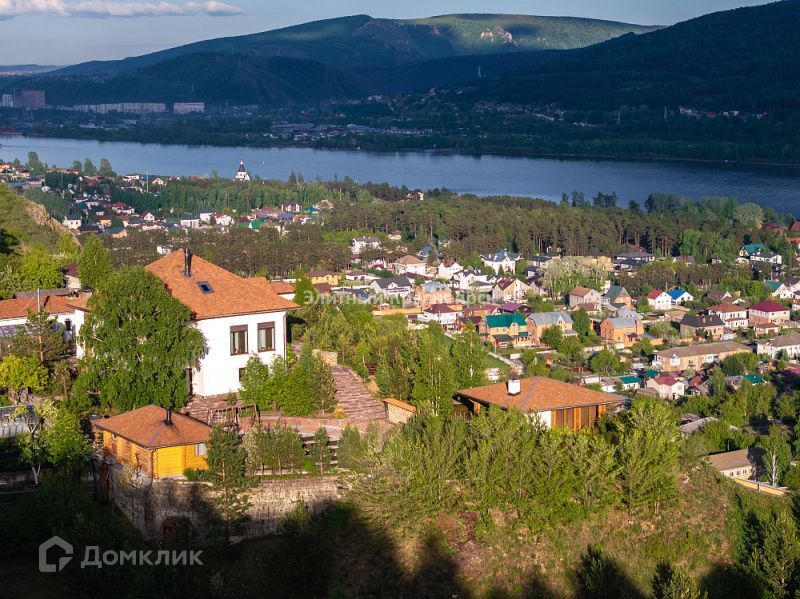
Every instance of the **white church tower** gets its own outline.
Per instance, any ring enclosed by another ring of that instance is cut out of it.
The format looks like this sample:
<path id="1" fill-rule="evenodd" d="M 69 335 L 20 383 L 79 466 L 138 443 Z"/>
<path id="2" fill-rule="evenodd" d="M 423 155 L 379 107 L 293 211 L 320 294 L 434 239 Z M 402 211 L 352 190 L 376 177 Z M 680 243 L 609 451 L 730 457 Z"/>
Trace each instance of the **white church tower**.
<path id="1" fill-rule="evenodd" d="M 250 181 L 250 177 L 244 165 L 243 160 L 240 160 L 240 164 L 238 169 L 234 178 L 235 181 L 239 181 L 246 182 Z"/>

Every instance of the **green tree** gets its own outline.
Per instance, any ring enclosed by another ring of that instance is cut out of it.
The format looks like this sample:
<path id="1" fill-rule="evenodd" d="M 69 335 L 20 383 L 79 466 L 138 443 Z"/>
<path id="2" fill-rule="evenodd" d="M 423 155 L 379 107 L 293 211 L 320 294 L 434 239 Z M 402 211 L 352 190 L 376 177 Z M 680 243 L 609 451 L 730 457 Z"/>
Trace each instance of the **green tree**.
<path id="1" fill-rule="evenodd" d="M 583 339 L 590 334 L 592 328 L 591 320 L 587 312 L 581 307 L 572 314 L 573 328 Z"/>
<path id="2" fill-rule="evenodd" d="M 791 447 L 784 437 L 779 426 L 774 425 L 770 427 L 769 436 L 759 438 L 759 444 L 765 451 L 762 459 L 767 480 L 772 486 L 778 486 L 782 482 L 784 475 L 788 469 L 791 461 Z"/>
<path id="3" fill-rule="evenodd" d="M 621 367 L 621 363 L 620 359 L 615 352 L 609 349 L 603 349 L 591 357 L 589 361 L 589 366 L 592 372 L 605 374 L 608 375 L 620 371 Z"/>
<path id="4" fill-rule="evenodd" d="M 439 414 L 449 414 L 452 410 L 452 398 L 456 388 L 452 363 L 449 355 L 446 341 L 440 327 L 429 327 L 419 332 L 416 337 L 416 359 L 412 366 L 412 399 L 415 405 L 431 404 Z"/>
<path id="5" fill-rule="evenodd" d="M 330 448 L 328 446 L 329 438 L 325 427 L 319 427 L 314 435 L 314 442 L 310 449 L 310 456 L 316 468 L 318 468 L 320 476 L 324 475 L 325 471 L 330 465 L 332 456 Z"/>
<path id="6" fill-rule="evenodd" d="M 677 489 L 676 477 L 679 465 L 680 451 L 679 437 L 671 411 L 660 399 L 649 397 L 634 398 L 631 409 L 623 421 L 622 433 L 617 449 L 618 459 L 621 467 L 623 499 L 630 510 L 640 507 L 655 504 L 657 508 L 661 503 L 673 497 Z"/>
<path id="7" fill-rule="evenodd" d="M 564 339 L 559 349 L 560 354 L 566 358 L 570 364 L 582 364 L 585 360 L 585 353 L 582 345 L 578 338 L 574 336 L 571 336 Z"/>
<path id="8" fill-rule="evenodd" d="M 41 162 L 37 152 L 33 151 L 27 153 L 28 158 L 27 162 L 25 166 L 29 170 L 31 175 L 36 176 L 40 176 L 44 175 L 46 169 L 46 165 Z"/>
<path id="9" fill-rule="evenodd" d="M 488 353 L 476 329 L 470 324 L 455 336 L 450 352 L 454 373 L 456 387 L 462 389 L 470 388 L 485 385 L 488 381 L 486 374 L 486 361 Z"/>
<path id="10" fill-rule="evenodd" d="M 726 375 L 731 376 L 743 375 L 751 373 L 757 372 L 758 368 L 758 356 L 754 353 L 740 353 L 731 355 L 722 360 L 721 365 L 723 371 Z"/>
<path id="11" fill-rule="evenodd" d="M 316 411 L 324 415 L 327 412 L 331 412 L 335 409 L 337 402 L 336 387 L 330 366 L 319 356 L 314 354 L 310 344 L 305 344 L 302 349 L 297 368 L 301 369 L 313 400 Z"/>
<path id="12" fill-rule="evenodd" d="M 268 429 L 268 442 L 265 466 L 276 473 L 295 470 L 301 467 L 305 456 L 301 438 L 297 432 L 286 426 L 275 426 Z"/>
<path id="13" fill-rule="evenodd" d="M 140 267 L 126 267 L 114 273 L 107 284 L 91 297 L 88 304 L 89 311 L 80 333 L 80 342 L 84 344 L 88 357 L 82 360 L 79 377 L 90 398 L 119 411 L 125 411 L 148 404 L 176 408 L 184 406 L 189 394 L 186 371 L 203 352 L 205 343 L 201 333 L 189 324 L 191 313 L 187 307 L 168 293 L 160 280 Z"/>
<path id="14" fill-rule="evenodd" d="M 786 511 L 781 510 L 776 513 L 756 515 L 744 535 L 746 546 L 740 562 L 743 568 L 753 579 L 763 599 L 786 599 L 796 596 L 798 571 L 798 563 L 800 559 L 800 546 L 795 523 Z"/>
<path id="15" fill-rule="evenodd" d="M 232 531 L 243 519 L 250 504 L 249 497 L 245 491 L 251 485 L 245 474 L 245 453 L 235 432 L 224 430 L 221 425 L 215 425 L 212 430 L 207 449 L 208 478 L 212 483 L 215 491 L 212 497 L 212 501 L 224 524 L 226 538 L 230 538 Z"/>
<path id="16" fill-rule="evenodd" d="M 63 275 L 58 261 L 42 249 L 34 249 L 23 256 L 20 263 L 20 271 L 25 288 L 30 290 L 37 289 L 53 289 L 61 286 L 63 282 Z"/>
<path id="17" fill-rule="evenodd" d="M 294 286 L 295 290 L 294 302 L 301 306 L 304 306 L 313 303 L 316 296 L 316 292 L 310 279 L 304 271 L 298 271 L 295 275 L 295 282 Z"/>
<path id="18" fill-rule="evenodd" d="M 77 415 L 62 406 L 56 410 L 50 426 L 44 429 L 44 440 L 49 461 L 56 467 L 63 467 L 69 473 L 77 475 L 89 461 L 92 451 L 92 443 L 82 430 L 80 420 Z"/>
<path id="19" fill-rule="evenodd" d="M 366 436 L 362 436 L 358 429 L 352 425 L 348 425 L 343 431 L 337 446 L 337 467 L 357 472 L 362 472 L 366 469 L 371 445 L 370 442 L 370 431 L 368 430 Z"/>
<path id="20" fill-rule="evenodd" d="M 246 365 L 241 374 L 239 397 L 244 403 L 253 404 L 262 409 L 268 408 L 272 399 L 270 395 L 271 390 L 270 383 L 270 372 L 269 368 L 258 356 L 252 355 L 248 360 Z"/>
<path id="21" fill-rule="evenodd" d="M 667 563 L 662 563 L 657 566 L 652 583 L 652 591 L 653 599 L 704 599 L 708 595 L 700 591 L 695 580 L 689 574 L 684 568 L 676 568 Z"/>
<path id="22" fill-rule="evenodd" d="M 114 271 L 111 259 L 105 246 L 99 237 L 92 235 L 85 240 L 80 254 L 78 260 L 78 273 L 82 286 L 93 289 L 97 289 L 110 280 L 110 278 Z"/>
<path id="23" fill-rule="evenodd" d="M 26 402 L 29 393 L 43 391 L 48 385 L 48 370 L 40 363 L 36 357 L 22 357 L 10 355 L 0 361 L 0 387 L 7 388 L 11 399 L 20 403 Z"/>
<path id="24" fill-rule="evenodd" d="M 652 310 L 650 303 L 647 297 L 642 297 L 637 301 L 636 308 L 639 313 L 644 314 L 649 314 Z"/>
<path id="25" fill-rule="evenodd" d="M 101 158 L 100 163 L 99 174 L 104 177 L 115 177 L 116 173 L 114 172 L 108 159 L 104 158 Z"/>
<path id="26" fill-rule="evenodd" d="M 55 363 L 65 358 L 68 350 L 68 345 L 62 328 L 58 323 L 56 318 L 52 317 L 43 309 L 36 313 L 29 310 L 26 322 L 17 329 L 12 340 L 12 351 L 14 355 L 21 357 L 32 357 L 37 359 L 39 363 L 52 372 Z"/>
<path id="27" fill-rule="evenodd" d="M 541 341 L 550 348 L 557 350 L 559 349 L 563 340 L 563 332 L 559 326 L 550 326 L 541 334 Z"/>
<path id="28" fill-rule="evenodd" d="M 86 157 L 84 161 L 82 169 L 82 174 L 89 176 L 96 176 L 99 172 L 93 163 L 90 158 Z"/>

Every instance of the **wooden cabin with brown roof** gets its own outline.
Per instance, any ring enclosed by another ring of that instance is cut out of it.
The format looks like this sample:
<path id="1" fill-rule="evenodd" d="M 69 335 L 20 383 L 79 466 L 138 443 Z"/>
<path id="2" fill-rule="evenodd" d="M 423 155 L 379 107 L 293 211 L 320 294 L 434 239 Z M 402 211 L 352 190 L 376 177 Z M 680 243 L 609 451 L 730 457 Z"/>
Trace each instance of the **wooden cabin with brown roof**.
<path id="1" fill-rule="evenodd" d="M 499 383 L 458 391 L 456 397 L 475 415 L 483 409 L 516 409 L 527 414 L 537 414 L 541 421 L 547 428 L 566 427 L 575 431 L 592 426 L 611 409 L 620 407 L 624 402 L 624 398 L 592 390 L 588 388 L 543 377 L 533 377 L 520 380 L 512 379 L 504 383 Z"/>
<path id="2" fill-rule="evenodd" d="M 148 405 L 113 417 L 91 421 L 96 440 L 102 447 L 102 453 L 106 461 L 125 465 L 150 478 L 181 475 L 188 469 L 203 470 L 207 468 L 206 457 L 206 444 L 211 434 L 211 427 L 204 423 L 189 416 L 153 405 Z"/>

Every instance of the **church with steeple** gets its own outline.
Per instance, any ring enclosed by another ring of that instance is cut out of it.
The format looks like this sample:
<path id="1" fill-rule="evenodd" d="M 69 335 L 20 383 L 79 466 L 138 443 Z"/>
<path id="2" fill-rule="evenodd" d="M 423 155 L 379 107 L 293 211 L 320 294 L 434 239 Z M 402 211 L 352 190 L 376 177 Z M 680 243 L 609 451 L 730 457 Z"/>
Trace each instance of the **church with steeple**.
<path id="1" fill-rule="evenodd" d="M 239 181 L 246 182 L 250 181 L 250 177 L 244 165 L 243 160 L 240 160 L 240 164 L 238 169 L 234 178 L 235 181 Z"/>

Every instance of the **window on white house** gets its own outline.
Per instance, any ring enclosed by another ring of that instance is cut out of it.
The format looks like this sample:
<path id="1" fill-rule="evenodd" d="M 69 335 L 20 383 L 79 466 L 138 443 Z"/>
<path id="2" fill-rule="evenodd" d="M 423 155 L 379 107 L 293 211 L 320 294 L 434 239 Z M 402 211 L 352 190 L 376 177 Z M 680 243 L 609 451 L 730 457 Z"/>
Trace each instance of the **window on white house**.
<path id="1" fill-rule="evenodd" d="M 258 352 L 262 352 L 273 351 L 275 348 L 275 327 L 274 323 L 259 323 L 257 329 L 257 338 Z"/>
<path id="2" fill-rule="evenodd" d="M 247 334 L 247 325 L 240 325 L 238 326 L 234 326 L 230 328 L 230 355 L 240 355 L 248 353 Z"/>

